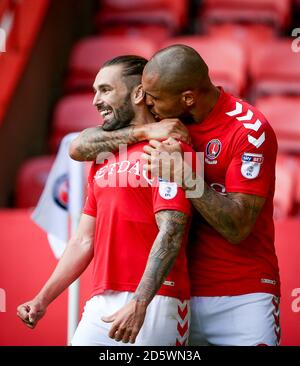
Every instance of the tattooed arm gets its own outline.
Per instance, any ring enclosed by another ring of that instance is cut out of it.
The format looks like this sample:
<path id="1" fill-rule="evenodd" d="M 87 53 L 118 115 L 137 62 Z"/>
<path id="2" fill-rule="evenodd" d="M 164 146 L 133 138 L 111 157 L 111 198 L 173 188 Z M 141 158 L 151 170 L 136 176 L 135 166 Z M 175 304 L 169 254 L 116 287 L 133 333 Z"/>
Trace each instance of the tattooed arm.
<path id="1" fill-rule="evenodd" d="M 75 160 L 80 161 L 88 161 L 95 160 L 100 153 L 107 152 L 112 152 L 116 151 L 121 144 L 133 144 L 139 141 L 143 140 L 140 128 L 132 126 L 117 130 L 113 131 L 104 131 L 100 125 L 96 127 L 88 128 L 82 131 L 77 138 L 72 141 L 70 146 L 69 153 L 70 157 Z"/>
<path id="2" fill-rule="evenodd" d="M 221 234 L 228 241 L 233 244 L 238 244 L 245 239 L 251 232 L 255 224 L 257 218 L 265 202 L 265 198 L 263 197 L 241 193 L 228 193 L 227 196 L 221 195 L 205 183 L 203 195 L 198 198 L 191 198 L 192 204 L 197 210 L 215 230 Z"/>
<path id="3" fill-rule="evenodd" d="M 189 143 L 190 139 L 187 129 L 178 119 L 174 118 L 175 119 L 165 119 L 160 122 L 152 123 L 141 125 L 132 126 L 112 131 L 106 131 L 100 126 L 88 128 L 81 132 L 77 138 L 73 140 L 70 146 L 69 154 L 72 159 L 79 161 L 87 161 L 96 160 L 98 154 L 105 152 L 113 152 L 118 150 L 120 144 L 125 144 L 130 145 L 139 142 L 152 139 L 156 139 L 161 140 L 166 139 L 170 136 L 179 140 Z"/>
<path id="4" fill-rule="evenodd" d="M 107 322 L 113 322 L 109 335 L 112 338 L 118 341 L 122 340 L 125 343 L 134 343 L 137 336 L 143 324 L 147 308 L 149 304 L 163 283 L 175 261 L 181 247 L 188 220 L 188 215 L 174 210 L 163 210 L 156 214 L 156 220 L 159 228 L 159 232 L 153 244 L 144 273 L 132 300 L 122 308 L 114 314 L 108 317 L 102 319 Z"/>
<path id="5" fill-rule="evenodd" d="M 157 213 L 156 218 L 157 224 L 159 228 L 159 232 L 152 247 L 143 277 L 135 293 L 134 299 L 138 302 L 148 305 L 156 293 L 159 289 L 174 263 L 180 249 L 185 231 L 186 226 L 188 219 L 187 215 L 178 211 L 170 210 L 165 210 Z"/>

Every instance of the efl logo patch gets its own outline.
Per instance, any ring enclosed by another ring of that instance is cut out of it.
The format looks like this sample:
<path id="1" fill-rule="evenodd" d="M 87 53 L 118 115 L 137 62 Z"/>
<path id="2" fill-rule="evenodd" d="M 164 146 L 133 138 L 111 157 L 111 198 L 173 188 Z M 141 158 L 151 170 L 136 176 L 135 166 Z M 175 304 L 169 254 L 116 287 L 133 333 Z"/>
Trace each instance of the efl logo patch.
<path id="1" fill-rule="evenodd" d="M 220 141 L 221 140 L 216 139 L 212 139 L 214 140 L 209 141 L 206 147 L 206 156 L 209 160 L 213 160 L 217 158 L 220 153 L 222 145 Z"/>
<path id="2" fill-rule="evenodd" d="M 260 167 L 263 162 L 264 158 L 262 154 L 244 153 L 242 157 L 242 161 L 241 172 L 244 177 L 248 179 L 252 179 L 256 178 L 259 174 L 260 170 Z"/>
<path id="3" fill-rule="evenodd" d="M 159 193 L 161 197 L 167 200 L 173 199 L 177 194 L 177 184 L 173 182 L 165 182 L 163 181 L 159 183 Z"/>

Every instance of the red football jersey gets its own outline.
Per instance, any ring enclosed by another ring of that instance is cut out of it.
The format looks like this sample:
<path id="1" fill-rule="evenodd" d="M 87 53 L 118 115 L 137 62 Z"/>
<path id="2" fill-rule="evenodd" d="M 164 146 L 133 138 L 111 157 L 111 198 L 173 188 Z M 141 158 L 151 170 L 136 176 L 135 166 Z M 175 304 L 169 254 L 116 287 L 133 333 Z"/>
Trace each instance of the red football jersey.
<path id="1" fill-rule="evenodd" d="M 131 146 L 125 151 L 110 155 L 105 163 L 92 165 L 89 176 L 88 195 L 83 212 L 96 217 L 96 227 L 94 245 L 93 296 L 106 290 L 127 291 L 134 292 L 144 272 L 151 248 L 159 231 L 155 219 L 155 213 L 164 210 L 177 210 L 191 215 L 191 206 L 183 190 L 173 183 L 160 182 L 156 185 L 154 180 L 150 180 L 143 170 L 143 162 L 140 156 L 146 143 L 140 143 Z M 171 271 L 157 294 L 179 298 L 183 300 L 190 298 L 190 285 L 187 264 L 186 251 L 187 233 L 186 233 L 183 245 Z"/>
<path id="2" fill-rule="evenodd" d="M 278 264 L 274 246 L 273 201 L 275 181 L 275 165 L 277 149 L 276 135 L 263 115 L 251 105 L 222 91 L 215 107 L 203 122 L 189 126 L 190 134 L 192 138 L 194 149 L 205 154 L 204 170 L 206 183 L 221 194 L 225 195 L 229 192 L 236 192 L 256 195 L 266 197 L 266 202 L 251 233 L 244 241 L 237 245 L 231 244 L 207 223 L 198 213 L 194 215 L 189 248 L 189 265 L 192 296 L 226 296 L 237 295 L 255 292 L 265 292 L 279 295 L 280 288 Z"/>

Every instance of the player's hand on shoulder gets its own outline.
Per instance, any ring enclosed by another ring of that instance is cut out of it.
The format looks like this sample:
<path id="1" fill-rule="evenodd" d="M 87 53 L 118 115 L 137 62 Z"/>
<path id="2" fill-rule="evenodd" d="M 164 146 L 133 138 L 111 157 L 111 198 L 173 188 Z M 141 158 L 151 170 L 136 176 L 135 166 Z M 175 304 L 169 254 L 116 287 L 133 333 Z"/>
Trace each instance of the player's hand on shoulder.
<path id="1" fill-rule="evenodd" d="M 188 130 L 184 124 L 177 118 L 167 118 L 169 119 L 164 119 L 159 122 L 153 123 L 148 124 L 144 126 L 145 130 L 146 138 L 148 141 L 153 139 L 162 141 L 167 139 L 170 137 L 188 143 L 192 142 L 191 141 Z"/>
<path id="2" fill-rule="evenodd" d="M 143 168 L 146 172 L 151 173 L 151 177 L 159 177 L 167 181 L 176 182 L 180 186 L 182 186 L 183 168 L 183 160 L 181 144 L 175 138 L 170 137 L 166 140 L 161 142 L 156 140 L 150 140 L 148 145 L 145 145 L 143 149 L 145 151 L 141 156 L 145 162 Z"/>

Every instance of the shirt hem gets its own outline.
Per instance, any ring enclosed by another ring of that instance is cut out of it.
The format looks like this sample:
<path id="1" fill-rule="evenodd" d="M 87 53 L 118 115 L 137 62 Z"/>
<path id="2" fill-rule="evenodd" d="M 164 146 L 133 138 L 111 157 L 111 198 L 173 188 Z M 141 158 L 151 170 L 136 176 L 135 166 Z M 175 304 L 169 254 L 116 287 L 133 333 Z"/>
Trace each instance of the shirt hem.
<path id="1" fill-rule="evenodd" d="M 163 210 L 172 210 L 181 212 L 189 216 L 191 216 L 191 211 L 178 206 L 179 207 L 175 206 L 172 206 L 172 207 L 165 205 L 167 206 L 163 206 L 155 207 L 154 213 L 157 213 Z"/>
<path id="2" fill-rule="evenodd" d="M 207 289 L 196 288 L 192 289 L 191 293 L 191 297 L 196 297 L 200 296 L 207 297 L 231 296 L 235 296 L 244 295 L 251 293 L 269 293 L 276 296 L 281 296 L 281 292 L 279 287 L 272 288 L 265 286 L 256 287 L 258 286 L 255 287 L 243 287 L 243 290 L 235 289 L 229 291 L 223 288 Z"/>
<path id="3" fill-rule="evenodd" d="M 82 213 L 90 216 L 96 217 L 96 213 L 93 212 L 89 210 L 83 210 Z"/>
<path id="4" fill-rule="evenodd" d="M 94 289 L 93 290 L 91 294 L 91 297 L 101 294 L 106 290 L 121 291 L 135 292 L 136 289 L 138 285 L 136 284 L 110 284 L 108 283 Z M 176 298 L 182 300 L 189 300 L 190 298 L 190 294 L 189 292 L 185 293 L 176 293 L 176 291 L 172 292 L 164 289 L 161 289 L 155 294 L 158 295 Z"/>

